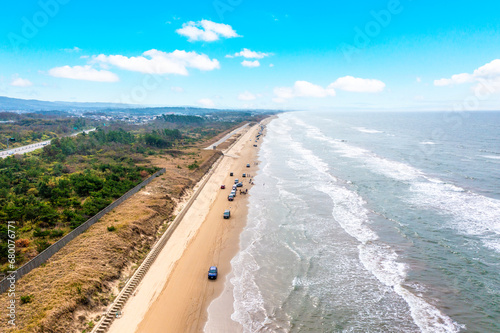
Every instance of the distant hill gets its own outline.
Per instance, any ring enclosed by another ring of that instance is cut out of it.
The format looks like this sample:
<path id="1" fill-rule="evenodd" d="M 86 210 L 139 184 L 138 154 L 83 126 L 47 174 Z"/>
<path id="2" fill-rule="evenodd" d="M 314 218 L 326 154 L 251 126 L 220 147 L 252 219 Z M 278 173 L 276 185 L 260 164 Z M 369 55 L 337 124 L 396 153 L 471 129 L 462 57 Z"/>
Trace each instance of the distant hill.
<path id="1" fill-rule="evenodd" d="M 34 99 L 28 100 L 0 96 L 0 111 L 37 112 L 41 112 L 45 113 L 50 111 L 57 114 L 59 111 L 71 113 L 73 111 L 79 113 L 94 112 L 106 114 L 112 113 L 116 113 L 138 115 L 155 115 L 167 113 L 202 115 L 217 113 L 222 115 L 225 112 L 249 112 L 253 114 L 270 113 L 281 112 L 276 110 L 250 109 L 240 110 L 242 109 L 221 109 L 201 108 L 188 106 L 170 107 L 148 107 L 144 106 L 114 103 L 92 103 L 70 102 L 54 102 L 35 100 Z"/>
<path id="2" fill-rule="evenodd" d="M 66 102 L 60 102 L 58 101 L 54 102 L 35 100 L 33 99 L 29 100 L 5 97 L 0 95 L 0 111 L 35 111 L 76 110 L 100 110 L 108 108 L 118 109 L 125 108 L 130 108 L 131 106 L 132 105 L 112 103 L 88 103 Z M 132 106 L 133 108 L 138 106 Z"/>

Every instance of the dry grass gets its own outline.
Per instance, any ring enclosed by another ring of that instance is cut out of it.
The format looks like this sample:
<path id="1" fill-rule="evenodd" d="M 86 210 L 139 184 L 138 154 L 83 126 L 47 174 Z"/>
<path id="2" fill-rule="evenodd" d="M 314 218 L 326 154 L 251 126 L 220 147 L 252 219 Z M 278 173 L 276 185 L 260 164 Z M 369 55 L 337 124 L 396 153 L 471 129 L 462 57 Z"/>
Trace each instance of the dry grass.
<path id="1" fill-rule="evenodd" d="M 164 225 L 170 220 L 176 202 L 203 176 L 220 154 L 221 152 L 194 148 L 181 151 L 183 155 L 167 154 L 149 157 L 153 165 L 167 168 L 166 172 L 103 218 L 57 253 L 45 264 L 29 273 L 16 283 L 16 328 L 8 325 L 6 306 L 9 300 L 7 292 L 0 295 L 1 315 L 0 332 L 90 332 L 92 324 L 98 321 L 105 309 L 112 301 L 131 274 L 145 256 L 156 240 L 165 229 Z M 32 301 L 21 305 L 20 296 L 32 295 Z M 201 167 L 191 171 L 186 167 L 196 160 Z M 108 226 L 115 226 L 115 231 L 108 231 Z"/>

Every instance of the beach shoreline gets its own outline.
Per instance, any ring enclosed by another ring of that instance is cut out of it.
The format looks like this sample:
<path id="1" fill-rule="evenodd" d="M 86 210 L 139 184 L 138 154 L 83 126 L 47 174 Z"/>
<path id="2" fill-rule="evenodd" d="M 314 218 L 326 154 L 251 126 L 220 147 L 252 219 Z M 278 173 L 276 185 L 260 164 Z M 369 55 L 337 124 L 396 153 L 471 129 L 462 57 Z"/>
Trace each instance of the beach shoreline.
<path id="1" fill-rule="evenodd" d="M 109 332 L 202 332 L 208 319 L 208 306 L 223 293 L 231 270 L 231 260 L 239 251 L 239 236 L 246 223 L 248 198 L 246 194 L 238 194 L 233 202 L 229 202 L 227 198 L 234 179 L 239 178 L 244 184 L 243 190 L 250 188 L 249 177 L 242 178 L 242 173 L 254 174 L 257 167 L 255 162 L 258 150 L 254 145 L 255 138 L 260 129 L 260 123 L 247 129 L 235 143 L 227 150 L 205 186 L 168 242 L 145 277 L 123 309 L 122 316 L 114 321 Z M 221 309 L 220 322 L 226 328 L 221 331 L 239 332 L 243 330 L 237 323 L 231 320 L 233 301 L 231 293 Z M 212 264 L 219 267 L 219 278 L 215 281 L 207 281 L 207 270 Z M 227 220 L 222 219 L 222 212 L 229 207 L 231 211 L 231 218 Z M 227 185 L 225 190 L 220 189 L 221 184 Z M 234 177 L 229 176 L 229 172 L 234 172 Z M 262 122 L 269 123 L 269 118 Z"/>

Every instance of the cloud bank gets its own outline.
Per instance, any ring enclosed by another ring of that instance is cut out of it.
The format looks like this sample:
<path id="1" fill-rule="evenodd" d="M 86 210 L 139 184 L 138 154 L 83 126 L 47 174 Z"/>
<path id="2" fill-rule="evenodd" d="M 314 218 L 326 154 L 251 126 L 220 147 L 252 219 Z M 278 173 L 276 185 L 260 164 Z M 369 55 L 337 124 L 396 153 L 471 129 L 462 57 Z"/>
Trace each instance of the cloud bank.
<path id="1" fill-rule="evenodd" d="M 292 98 L 299 97 L 322 98 L 336 95 L 336 89 L 352 92 L 371 93 L 375 93 L 383 91 L 386 85 L 382 81 L 374 79 L 367 79 L 357 78 L 350 76 L 344 76 L 346 77 L 339 78 L 325 88 L 307 81 L 296 81 L 292 87 L 276 87 L 274 90 L 275 97 L 273 101 L 280 103 Z"/>
<path id="2" fill-rule="evenodd" d="M 210 59 L 206 54 L 199 54 L 193 51 L 189 52 L 181 50 L 176 50 L 170 53 L 153 49 L 143 53 L 142 56 L 134 57 L 128 57 L 121 55 L 106 55 L 102 54 L 94 57 L 94 61 L 99 63 L 112 65 L 125 70 L 151 74 L 169 74 L 188 75 L 188 68 L 193 68 L 204 71 L 208 71 L 220 68 L 220 65 L 217 59 Z"/>
<path id="3" fill-rule="evenodd" d="M 28 87 L 33 85 L 33 84 L 30 80 L 17 77 L 18 78 L 14 78 L 10 84 L 11 86 L 20 87 Z"/>
<path id="4" fill-rule="evenodd" d="M 471 73 L 464 73 L 452 75 L 450 78 L 444 78 L 434 81 L 434 86 L 445 86 L 479 82 L 485 84 L 490 84 L 496 86 L 500 84 L 500 59 L 496 59 L 478 68 Z"/>
<path id="5" fill-rule="evenodd" d="M 231 38 L 240 37 L 233 28 L 229 25 L 225 24 L 217 23 L 207 20 L 202 20 L 197 22 L 191 21 L 183 24 L 182 28 L 175 30 L 180 35 L 187 37 L 190 42 L 198 41 L 202 41 L 211 42 L 219 40 L 221 38 Z"/>
<path id="6" fill-rule="evenodd" d="M 120 80 L 117 75 L 109 71 L 105 70 L 98 70 L 94 68 L 90 65 L 85 66 L 73 66 L 75 67 L 68 66 L 56 67 L 49 70 L 49 75 L 55 77 L 71 79 L 78 80 L 82 80 L 100 82 L 116 82 Z"/>

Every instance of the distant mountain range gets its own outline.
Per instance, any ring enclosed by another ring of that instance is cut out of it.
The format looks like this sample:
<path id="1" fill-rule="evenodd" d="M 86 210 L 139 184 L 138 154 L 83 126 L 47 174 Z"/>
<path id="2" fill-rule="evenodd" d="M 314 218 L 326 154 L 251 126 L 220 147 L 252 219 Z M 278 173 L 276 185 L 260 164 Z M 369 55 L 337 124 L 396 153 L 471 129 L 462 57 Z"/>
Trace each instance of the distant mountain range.
<path id="1" fill-rule="evenodd" d="M 136 108 L 137 106 L 133 106 L 125 104 L 111 103 L 90 103 L 68 102 L 60 102 L 58 101 L 54 102 L 35 100 L 33 99 L 29 100 L 5 97 L 0 95 L 0 111 L 54 111 L 83 110 L 90 110 L 115 109 L 128 108 L 132 107 Z"/>
<path id="2" fill-rule="evenodd" d="M 54 102 L 35 100 L 34 99 L 28 100 L 0 96 L 0 111 L 36 112 L 53 111 L 60 111 L 69 112 L 73 111 L 79 113 L 84 112 L 123 113 L 141 115 L 168 113 L 201 114 L 206 114 L 215 112 L 234 111 L 257 113 L 274 113 L 278 110 L 247 109 L 245 110 L 225 109 L 213 109 L 192 107 L 188 106 L 174 107 L 147 107 L 138 105 L 134 105 L 115 103 L 93 103 L 71 102 Z"/>

